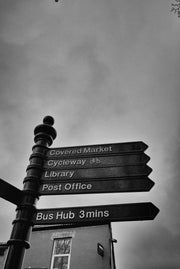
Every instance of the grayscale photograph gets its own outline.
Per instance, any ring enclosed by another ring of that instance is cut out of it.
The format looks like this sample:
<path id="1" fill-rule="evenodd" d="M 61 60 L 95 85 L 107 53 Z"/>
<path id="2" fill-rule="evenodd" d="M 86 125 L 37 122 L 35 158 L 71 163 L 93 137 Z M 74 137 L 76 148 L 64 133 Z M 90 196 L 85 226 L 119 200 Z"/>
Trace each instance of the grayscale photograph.
<path id="1" fill-rule="evenodd" d="M 180 0 L 0 0 L 0 269 L 180 269 L 180 181 L 179 177 L 180 167 L 180 74 Z"/>

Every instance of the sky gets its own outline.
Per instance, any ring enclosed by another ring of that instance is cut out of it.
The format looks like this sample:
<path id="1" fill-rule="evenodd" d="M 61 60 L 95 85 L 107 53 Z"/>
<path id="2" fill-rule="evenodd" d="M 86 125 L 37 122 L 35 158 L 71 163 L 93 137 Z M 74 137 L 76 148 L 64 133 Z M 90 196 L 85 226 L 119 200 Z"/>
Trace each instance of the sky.
<path id="1" fill-rule="evenodd" d="M 180 42 L 180 18 L 175 14 L 170 12 L 172 0 L 62 0 L 57 3 L 52 0 L 0 0 L 0 161 L 0 177 L 18 188 L 23 189 L 23 181 L 34 141 L 33 129 L 42 122 L 45 115 L 54 116 L 57 135 L 52 147 L 71 146 L 140 141 L 144 142 L 149 146 L 145 153 L 151 158 L 148 164 L 153 170 L 149 177 L 156 183 L 150 192 L 101 194 L 41 197 L 37 204 L 37 208 L 65 207 L 85 205 L 97 205 L 142 202 L 153 202 L 161 211 L 153 221 L 125 222 L 112 223 L 113 237 L 118 240 L 115 246 L 116 269 L 180 269 L 179 251 L 180 247 L 180 184 L 179 177 L 180 135 L 179 114 L 180 90 L 180 78 L 179 74 L 180 64 L 179 50 Z M 7 201 L 0 199 L 0 242 L 7 241 L 10 235 L 16 207 Z"/>

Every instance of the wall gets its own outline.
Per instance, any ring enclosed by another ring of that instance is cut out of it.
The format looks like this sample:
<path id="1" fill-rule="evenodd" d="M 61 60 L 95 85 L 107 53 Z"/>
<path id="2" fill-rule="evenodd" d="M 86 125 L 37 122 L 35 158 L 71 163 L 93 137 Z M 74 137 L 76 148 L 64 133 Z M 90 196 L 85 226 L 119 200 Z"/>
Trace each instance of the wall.
<path id="1" fill-rule="evenodd" d="M 111 249 L 110 241 L 111 243 L 111 231 L 109 225 L 99 225 L 97 226 L 92 226 L 61 229 L 45 230 L 41 230 L 33 231 L 31 238 L 31 246 L 30 250 L 27 250 L 24 262 L 23 268 L 50 268 L 51 259 L 53 243 L 53 238 L 68 237 L 72 237 L 71 256 L 70 265 L 70 269 L 111 269 L 110 263 Z M 104 258 L 97 254 L 97 245 L 98 241 L 104 248 Z"/>

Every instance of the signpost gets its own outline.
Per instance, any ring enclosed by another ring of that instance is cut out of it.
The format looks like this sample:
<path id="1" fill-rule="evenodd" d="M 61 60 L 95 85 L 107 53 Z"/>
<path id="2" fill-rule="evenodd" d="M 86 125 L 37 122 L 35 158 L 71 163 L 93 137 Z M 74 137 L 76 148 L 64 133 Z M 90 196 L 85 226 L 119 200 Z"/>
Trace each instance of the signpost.
<path id="1" fill-rule="evenodd" d="M 153 187 L 154 183 L 154 182 L 147 177 L 144 177 L 140 178 L 121 179 L 91 180 L 80 180 L 58 181 L 42 181 L 40 186 L 39 193 L 41 195 L 51 195 L 76 194 L 99 193 L 106 193 L 129 192 L 135 192 L 148 191 Z"/>
<path id="2" fill-rule="evenodd" d="M 4 267 L 4 269 L 21 269 L 25 250 L 31 246 L 28 241 L 32 229 L 32 225 L 48 225 L 55 224 L 88 225 L 101 224 L 118 221 L 153 220 L 160 210 L 150 202 L 145 203 L 123 204 L 62 208 L 44 209 L 36 210 L 36 202 L 40 195 L 54 195 L 77 194 L 95 193 L 149 191 L 155 183 L 147 177 L 153 171 L 146 163 L 151 159 L 144 152 L 148 147 L 145 143 L 141 141 L 109 144 L 89 145 L 73 147 L 53 148 L 48 148 L 56 137 L 56 131 L 53 127 L 54 121 L 52 117 L 48 116 L 43 119 L 43 124 L 37 126 L 34 130 L 34 138 L 35 144 L 32 149 L 33 151 L 30 157 L 30 163 L 27 168 L 27 174 L 23 182 L 24 184 L 23 192 L 0 178 L 0 197 L 9 201 L 17 205 L 17 213 L 16 218 L 13 222 L 13 228 L 10 239 L 7 243 L 9 247 Z"/>
<path id="3" fill-rule="evenodd" d="M 145 203 L 120 204 L 107 205 L 93 206 L 79 207 L 61 208 L 45 209 L 37 210 L 34 220 L 34 225 L 48 225 L 57 224 L 80 223 L 85 223 L 89 225 L 100 224 L 112 222 L 123 221 L 133 221 L 146 220 L 150 220 L 154 219 L 157 214 L 158 214 L 159 210 L 156 206 L 149 202 Z"/>
<path id="4" fill-rule="evenodd" d="M 8 183 L 1 180 L 1 187 L 3 188 L 0 193 L 2 198 L 6 199 L 11 202 L 17 204 L 16 212 L 17 212 L 15 220 L 13 222 L 13 227 L 10 239 L 7 243 L 8 247 L 6 258 L 4 265 L 4 269 L 21 269 L 23 261 L 25 250 L 30 247 L 29 240 L 33 223 L 32 222 L 36 207 L 35 207 L 37 199 L 39 196 L 38 190 L 39 190 L 40 179 L 43 167 L 43 164 L 47 147 L 51 145 L 56 136 L 56 130 L 52 127 L 54 123 L 54 118 L 48 116 L 43 119 L 43 124 L 38 125 L 34 130 L 34 138 L 35 144 L 32 149 L 33 151 L 30 157 L 30 163 L 27 168 L 27 175 L 24 180 L 24 187 L 22 192 Z M 6 191 L 5 195 L 2 191 Z"/>

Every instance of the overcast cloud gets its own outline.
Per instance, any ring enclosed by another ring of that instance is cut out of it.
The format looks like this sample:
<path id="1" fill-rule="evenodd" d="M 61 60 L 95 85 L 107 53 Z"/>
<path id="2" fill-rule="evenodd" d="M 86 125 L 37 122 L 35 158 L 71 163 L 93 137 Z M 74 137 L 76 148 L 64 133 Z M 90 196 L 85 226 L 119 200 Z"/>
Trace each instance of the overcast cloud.
<path id="1" fill-rule="evenodd" d="M 180 248 L 180 202 L 179 193 L 180 189 L 179 176 L 180 135 L 179 126 L 180 80 L 179 76 L 180 64 L 179 52 L 180 38 L 180 20 L 176 14 L 170 13 L 171 1 L 165 0 L 97 0 L 64 0 L 56 3 L 52 0 L 1 0 L 0 5 L 0 143 L 1 150 L 0 155 L 0 177 L 22 189 L 22 183 L 33 144 L 33 128 L 42 122 L 43 117 L 49 114 L 55 118 L 55 127 L 58 133 L 58 137 L 54 142 L 54 147 L 88 144 L 134 141 L 142 140 L 149 145 L 147 153 L 151 158 L 149 165 L 153 170 L 150 177 L 156 184 L 149 193 L 126 194 L 109 194 L 62 197 L 42 197 L 38 203 L 39 207 L 57 207 L 62 206 L 150 201 L 160 208 L 160 212 L 154 221 L 147 222 L 117 223 L 113 224 L 113 235 L 119 241 L 116 245 L 116 259 L 117 269 L 178 269 L 180 265 L 178 252 Z M 0 241 L 8 241 L 12 226 L 11 222 L 15 216 L 15 206 L 1 199 L 0 220 Z"/>

